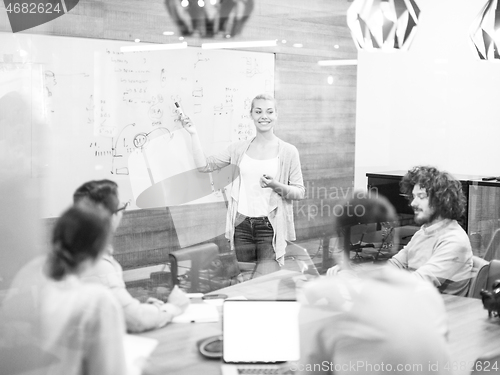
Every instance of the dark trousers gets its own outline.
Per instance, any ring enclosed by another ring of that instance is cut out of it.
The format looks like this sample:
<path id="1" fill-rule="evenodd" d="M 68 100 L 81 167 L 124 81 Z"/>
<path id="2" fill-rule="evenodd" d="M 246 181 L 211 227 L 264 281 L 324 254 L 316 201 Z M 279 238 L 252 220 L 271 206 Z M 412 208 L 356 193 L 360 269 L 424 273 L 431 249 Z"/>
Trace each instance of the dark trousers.
<path id="1" fill-rule="evenodd" d="M 275 258 L 275 252 L 273 248 L 272 243 L 274 232 L 273 228 L 267 217 L 248 217 L 239 213 L 237 214 L 234 238 L 234 242 L 237 260 L 243 262 L 253 262 L 257 264 L 254 275 L 255 277 L 277 271 L 281 268 Z"/>

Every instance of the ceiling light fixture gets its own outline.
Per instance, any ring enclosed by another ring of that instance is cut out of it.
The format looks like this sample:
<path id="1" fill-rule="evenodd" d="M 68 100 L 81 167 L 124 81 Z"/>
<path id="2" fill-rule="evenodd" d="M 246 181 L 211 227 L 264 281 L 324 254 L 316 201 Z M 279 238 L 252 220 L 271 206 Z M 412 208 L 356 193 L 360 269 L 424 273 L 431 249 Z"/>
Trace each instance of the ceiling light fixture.
<path id="1" fill-rule="evenodd" d="M 357 60 L 349 60 L 345 59 L 347 60 L 322 60 L 318 61 L 318 65 L 323 66 L 338 66 L 353 65 L 357 65 Z"/>
<path id="2" fill-rule="evenodd" d="M 479 59 L 484 60 L 500 61 L 499 46 L 500 48 L 500 9 L 498 9 L 498 0 L 488 0 L 484 7 L 474 21 L 472 26 L 471 37 L 475 49 L 476 55 Z"/>
<path id="3" fill-rule="evenodd" d="M 227 35 L 234 36 L 240 33 L 244 25 L 252 13 L 254 6 L 254 0 L 209 0 L 165 0 L 165 2 L 168 12 L 178 27 L 181 35 L 186 36 L 194 35 L 204 37 L 223 37 Z"/>
<path id="4" fill-rule="evenodd" d="M 187 43 L 185 42 L 181 42 L 183 43 L 160 44 L 146 44 L 138 46 L 126 46 L 120 47 L 120 51 L 123 52 L 131 52 L 148 51 L 169 50 L 178 49 L 182 49 L 187 48 Z"/>
<path id="5" fill-rule="evenodd" d="M 358 49 L 391 51 L 392 50 L 407 50 L 413 39 L 416 33 L 420 10 L 415 0 L 354 0 L 347 12 L 347 24 L 350 29 L 354 41 Z"/>
<path id="6" fill-rule="evenodd" d="M 231 42 L 209 43 L 204 43 L 200 46 L 204 49 L 212 49 L 235 48 L 244 48 L 263 47 L 276 46 L 278 40 L 267 40 L 263 41 L 257 41 L 235 42 Z"/>

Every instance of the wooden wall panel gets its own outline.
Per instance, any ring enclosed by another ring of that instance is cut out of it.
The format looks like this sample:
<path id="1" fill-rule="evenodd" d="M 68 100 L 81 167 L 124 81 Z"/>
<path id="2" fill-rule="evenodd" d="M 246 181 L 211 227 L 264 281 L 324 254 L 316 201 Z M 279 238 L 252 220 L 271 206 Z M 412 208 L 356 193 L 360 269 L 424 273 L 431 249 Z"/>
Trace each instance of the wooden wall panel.
<path id="1" fill-rule="evenodd" d="M 326 207 L 333 207 L 340 197 L 320 197 L 314 194 L 323 189 L 329 191 L 348 192 L 352 190 L 354 177 L 354 150 L 356 107 L 356 66 L 320 67 L 316 61 L 328 59 L 357 59 L 357 52 L 345 22 L 345 13 L 350 3 L 344 0 L 256 0 L 254 12 L 244 27 L 241 35 L 232 39 L 237 40 L 278 39 L 278 46 L 258 48 L 253 50 L 276 54 L 276 76 L 275 89 L 279 107 L 279 123 L 276 128 L 276 133 L 280 138 L 293 144 L 299 149 L 306 186 L 310 187 L 306 199 L 296 203 L 295 221 L 298 239 L 305 239 L 320 235 L 333 226 L 333 216 L 325 213 Z M 167 12 L 163 0 L 142 1 L 136 0 L 81 0 L 73 11 L 47 24 L 31 29 L 25 32 L 53 35 L 123 40 L 130 43 L 136 37 L 145 42 L 162 43 L 178 42 L 179 35 L 163 36 L 163 31 L 178 31 Z M 127 211 L 115 239 L 116 256 L 125 268 L 165 261 L 169 251 L 177 249 L 179 245 L 172 219 L 167 210 Z M 189 223 L 193 215 L 201 215 L 210 220 L 210 205 L 206 205 L 195 211 L 186 208 L 185 222 Z M 0 30 L 10 32 L 10 27 L 2 3 L 0 7 Z M 186 41 L 192 46 L 198 46 L 207 40 L 197 37 L 187 37 Z M 322 212 L 313 216 L 313 209 L 324 207 Z M 330 74 L 333 78 L 333 85 L 328 85 L 326 80 Z M 193 235 L 200 231 L 209 230 L 205 228 L 193 228 Z M 303 43 L 303 48 L 293 47 L 293 43 Z M 225 242 L 218 236 L 216 240 L 223 247 Z"/>

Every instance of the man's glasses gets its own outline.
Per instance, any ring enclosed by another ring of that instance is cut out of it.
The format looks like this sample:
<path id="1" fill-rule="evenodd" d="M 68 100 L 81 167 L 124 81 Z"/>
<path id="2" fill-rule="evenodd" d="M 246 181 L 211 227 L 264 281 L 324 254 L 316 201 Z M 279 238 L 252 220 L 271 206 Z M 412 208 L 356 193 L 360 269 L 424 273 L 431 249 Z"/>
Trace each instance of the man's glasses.
<path id="1" fill-rule="evenodd" d="M 124 203 L 122 207 L 119 208 L 114 211 L 114 214 L 118 213 L 118 212 L 126 210 L 126 209 L 130 203 L 131 202 L 128 202 Z"/>

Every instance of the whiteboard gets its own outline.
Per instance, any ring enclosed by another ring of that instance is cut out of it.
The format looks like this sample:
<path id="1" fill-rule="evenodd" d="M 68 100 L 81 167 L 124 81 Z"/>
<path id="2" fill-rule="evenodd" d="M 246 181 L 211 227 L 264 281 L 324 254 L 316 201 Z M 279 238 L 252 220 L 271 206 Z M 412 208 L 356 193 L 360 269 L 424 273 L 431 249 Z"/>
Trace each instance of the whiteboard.
<path id="1" fill-rule="evenodd" d="M 32 131 L 35 136 L 25 142 L 33 142 L 34 137 L 45 140 L 43 152 L 33 153 L 32 176 L 42 180 L 43 192 L 42 217 L 56 217 L 70 204 L 74 190 L 86 180 L 108 178 L 119 183 L 121 201 L 131 201 L 131 208 L 137 208 L 136 196 L 156 179 L 163 178 L 194 168 L 189 147 L 189 137 L 178 121 L 173 102 L 178 102 L 197 127 L 202 145 L 207 155 L 219 151 L 232 142 L 253 137 L 255 130 L 249 112 L 252 98 L 259 93 L 274 94 L 274 54 L 241 51 L 209 50 L 191 47 L 181 50 L 138 52 L 120 52 L 120 47 L 131 43 L 117 41 L 21 34 L 0 33 L 0 42 L 4 59 L 18 65 L 27 64 L 42 66 L 43 86 L 32 90 L 42 94 L 37 99 L 42 109 L 40 115 L 43 124 Z M 220 193 L 216 192 L 194 202 L 216 201 L 221 199 Z M 10 81 L 8 70 L 4 69 L 1 80 Z M 156 171 L 154 177 L 150 172 L 149 166 Z M 7 94 L 0 90 L 0 97 Z"/>

